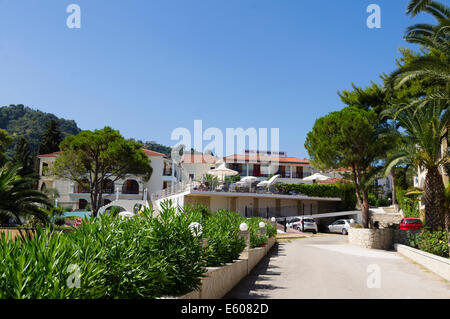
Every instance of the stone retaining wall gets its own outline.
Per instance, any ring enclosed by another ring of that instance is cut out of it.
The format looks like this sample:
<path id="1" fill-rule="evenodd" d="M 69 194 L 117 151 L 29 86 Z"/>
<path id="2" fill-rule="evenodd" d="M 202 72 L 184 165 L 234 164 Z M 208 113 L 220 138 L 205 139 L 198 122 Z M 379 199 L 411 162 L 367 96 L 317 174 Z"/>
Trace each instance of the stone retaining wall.
<path id="1" fill-rule="evenodd" d="M 348 235 L 348 240 L 350 244 L 356 245 L 364 248 L 379 249 L 389 250 L 393 246 L 394 240 L 394 230 L 390 229 L 372 229 L 354 228 L 350 228 Z"/>
<path id="2" fill-rule="evenodd" d="M 379 227 L 383 228 L 387 228 L 389 225 L 396 224 L 400 224 L 400 223 L 402 219 L 402 215 L 399 213 L 387 213 L 375 212 L 371 211 L 370 214 L 371 221 L 374 222 L 378 221 L 379 225 Z"/>

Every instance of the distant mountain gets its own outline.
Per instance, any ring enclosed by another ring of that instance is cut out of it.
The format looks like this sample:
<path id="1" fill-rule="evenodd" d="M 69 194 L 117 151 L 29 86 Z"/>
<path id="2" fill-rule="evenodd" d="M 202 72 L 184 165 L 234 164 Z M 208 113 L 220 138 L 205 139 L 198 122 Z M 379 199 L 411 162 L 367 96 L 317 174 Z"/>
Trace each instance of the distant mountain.
<path id="1" fill-rule="evenodd" d="M 154 141 L 146 142 L 138 141 L 143 145 L 143 149 L 144 148 L 161 153 L 165 154 L 167 157 L 171 158 L 171 152 L 172 148 L 164 145 L 159 144 Z"/>
<path id="2" fill-rule="evenodd" d="M 14 137 L 13 145 L 8 148 L 7 155 L 12 156 L 14 152 L 14 146 L 20 136 L 23 136 L 29 144 L 31 152 L 36 152 L 40 143 L 42 134 L 46 131 L 48 123 L 53 119 L 56 119 L 59 123 L 59 127 L 63 138 L 69 135 L 76 135 L 81 131 L 73 120 L 67 120 L 59 118 L 53 114 L 32 109 L 23 105 L 12 105 L 0 107 L 0 128 L 6 130 L 10 136 Z"/>
<path id="3" fill-rule="evenodd" d="M 70 135 L 75 135 L 81 132 L 74 120 L 68 120 L 59 118 L 53 114 L 32 109 L 23 105 L 12 105 L 0 107 L 0 128 L 6 130 L 10 136 L 14 137 L 14 142 L 8 149 L 7 154 L 8 158 L 14 156 L 14 147 L 20 136 L 24 136 L 30 147 L 30 151 L 33 153 L 37 152 L 38 147 L 41 141 L 42 134 L 46 131 L 48 124 L 52 119 L 56 119 L 59 123 L 59 127 L 63 138 Z M 170 158 L 171 156 L 171 147 L 165 146 L 152 141 L 147 142 L 137 141 L 142 144 L 144 148 L 165 154 Z"/>

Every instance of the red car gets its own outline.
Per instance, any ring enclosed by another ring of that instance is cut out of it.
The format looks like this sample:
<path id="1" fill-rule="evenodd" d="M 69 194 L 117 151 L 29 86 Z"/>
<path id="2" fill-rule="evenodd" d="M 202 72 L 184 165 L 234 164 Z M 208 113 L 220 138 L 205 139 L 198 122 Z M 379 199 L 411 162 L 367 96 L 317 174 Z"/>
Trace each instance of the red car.
<path id="1" fill-rule="evenodd" d="M 400 229 L 403 230 L 419 230 L 423 228 L 423 224 L 421 220 L 417 218 L 403 218 L 400 224 Z"/>

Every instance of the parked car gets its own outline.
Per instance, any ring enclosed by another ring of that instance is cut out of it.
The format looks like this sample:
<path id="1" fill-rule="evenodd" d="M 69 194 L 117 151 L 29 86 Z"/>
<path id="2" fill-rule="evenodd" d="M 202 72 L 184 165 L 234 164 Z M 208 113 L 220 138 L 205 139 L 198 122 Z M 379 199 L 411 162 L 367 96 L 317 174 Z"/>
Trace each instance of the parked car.
<path id="1" fill-rule="evenodd" d="M 350 227 L 351 221 L 350 219 L 342 219 L 338 220 L 329 225 L 328 228 L 329 232 L 334 233 L 340 233 L 344 235 L 347 235 Z"/>
<path id="2" fill-rule="evenodd" d="M 421 220 L 417 218 L 403 218 L 400 224 L 400 229 L 403 230 L 419 230 L 423 228 L 423 224 Z"/>
<path id="3" fill-rule="evenodd" d="M 317 224 L 315 220 L 309 217 L 299 217 L 299 221 L 293 223 L 292 226 L 296 230 L 305 232 L 308 231 L 312 231 L 315 235 L 318 231 L 318 227 Z"/>
<path id="4" fill-rule="evenodd" d="M 286 226 L 289 227 L 293 228 L 294 226 L 294 224 L 298 223 L 301 219 L 301 217 L 295 217 L 293 218 L 289 218 L 291 219 L 287 220 L 287 222 Z"/>

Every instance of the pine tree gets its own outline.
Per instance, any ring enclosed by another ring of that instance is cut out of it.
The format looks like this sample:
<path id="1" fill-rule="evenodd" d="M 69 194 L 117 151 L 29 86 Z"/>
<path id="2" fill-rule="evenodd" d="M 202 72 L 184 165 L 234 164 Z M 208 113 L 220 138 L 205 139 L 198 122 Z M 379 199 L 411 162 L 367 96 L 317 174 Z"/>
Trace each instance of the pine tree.
<path id="1" fill-rule="evenodd" d="M 28 175 L 32 173 L 33 173 L 33 158 L 28 144 L 24 137 L 20 137 L 19 141 L 16 144 L 14 149 L 15 151 L 15 155 L 13 159 L 13 162 L 23 168 L 19 171 L 19 175 L 24 176 Z"/>
<path id="2" fill-rule="evenodd" d="M 58 120 L 52 119 L 48 125 L 47 131 L 43 134 L 41 138 L 41 142 L 39 146 L 39 155 L 48 154 L 59 151 L 59 145 L 63 139 L 59 126 Z"/>

